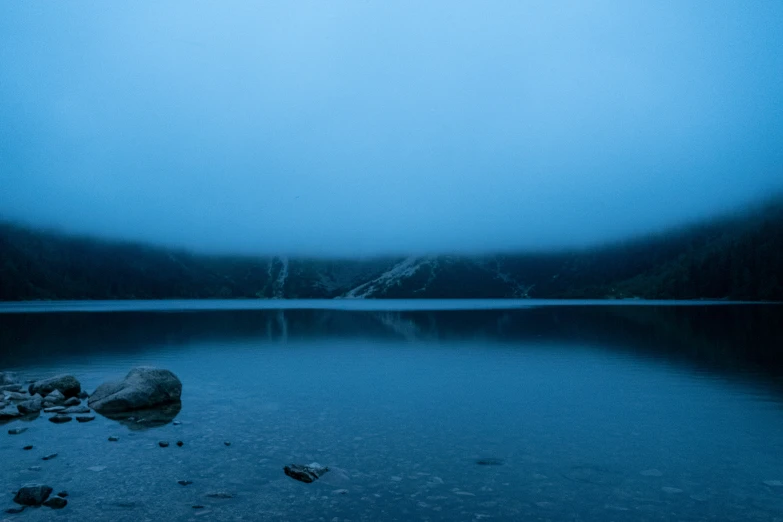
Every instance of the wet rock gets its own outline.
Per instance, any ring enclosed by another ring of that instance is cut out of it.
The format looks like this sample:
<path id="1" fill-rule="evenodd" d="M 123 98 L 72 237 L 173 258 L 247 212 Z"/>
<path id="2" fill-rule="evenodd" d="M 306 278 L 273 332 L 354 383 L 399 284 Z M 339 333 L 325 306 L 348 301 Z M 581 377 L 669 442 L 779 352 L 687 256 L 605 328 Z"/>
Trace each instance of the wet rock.
<path id="1" fill-rule="evenodd" d="M 48 407 L 44 409 L 44 413 L 59 413 L 64 412 L 66 408 L 63 406 L 51 406 L 53 407 Z"/>
<path id="2" fill-rule="evenodd" d="M 180 421 L 174 421 L 171 423 L 175 426 L 177 426 L 181 425 L 181 422 Z"/>
<path id="3" fill-rule="evenodd" d="M 193 482 L 189 480 L 178 480 L 177 483 L 182 486 L 187 486 L 193 484 Z"/>
<path id="4" fill-rule="evenodd" d="M 27 484 L 18 490 L 13 500 L 16 503 L 25 506 L 39 506 L 43 504 L 53 491 L 53 488 L 47 485 L 37 484 Z"/>
<path id="5" fill-rule="evenodd" d="M 178 447 L 182 447 L 184 444 L 184 442 L 182 441 L 177 441 L 176 444 Z"/>
<path id="6" fill-rule="evenodd" d="M 42 398 L 38 395 L 27 401 L 21 402 L 17 405 L 18 411 L 23 414 L 27 414 L 36 413 L 40 412 L 43 408 L 42 402 Z"/>
<path id="7" fill-rule="evenodd" d="M 56 389 L 44 397 L 44 401 L 55 405 L 59 405 L 64 403 L 66 399 L 63 393 Z"/>
<path id="8" fill-rule="evenodd" d="M 16 435 L 21 434 L 28 430 L 29 429 L 25 427 L 23 428 L 15 428 L 8 430 L 8 434 L 12 435 Z"/>
<path id="9" fill-rule="evenodd" d="M 83 415 L 81 416 L 77 416 L 76 418 L 77 422 L 82 423 L 90 422 L 96 419 L 94 418 L 97 418 L 93 415 Z"/>
<path id="10" fill-rule="evenodd" d="M 0 421 L 6 421 L 14 419 L 23 416 L 16 407 L 11 406 L 7 406 L 0 410 Z"/>
<path id="11" fill-rule="evenodd" d="M 211 498 L 226 499 L 234 498 L 234 494 L 224 491 L 214 491 L 216 492 L 211 492 L 206 494 L 206 496 Z"/>
<path id="12" fill-rule="evenodd" d="M 169 442 L 167 441 L 159 441 L 158 444 L 161 448 L 165 448 L 169 446 Z"/>
<path id="13" fill-rule="evenodd" d="M 66 398 L 76 396 L 81 392 L 81 386 L 79 380 L 70 375 L 59 375 L 51 378 L 38 381 L 30 385 L 29 391 L 32 394 L 38 393 L 45 396 L 56 390 L 63 394 Z"/>
<path id="14" fill-rule="evenodd" d="M 80 406 L 76 406 L 70 407 L 63 411 L 63 413 L 68 414 L 86 414 L 90 413 L 90 408 L 86 406 L 78 405 Z"/>
<path id="15" fill-rule="evenodd" d="M 151 408 L 161 405 L 180 401 L 182 389 L 181 381 L 171 371 L 150 367 L 138 367 L 131 370 L 122 381 L 107 382 L 98 387 L 89 399 L 89 406 L 99 413 L 106 413 L 123 412 Z"/>
<path id="16" fill-rule="evenodd" d="M 224 441 L 224 445 L 228 447 L 231 446 L 231 442 L 229 441 Z"/>
<path id="17" fill-rule="evenodd" d="M 61 509 L 65 507 L 68 503 L 66 499 L 59 496 L 55 495 L 46 500 L 43 505 L 52 509 Z"/>
<path id="18" fill-rule="evenodd" d="M 77 396 L 78 398 L 82 400 L 87 399 L 89 398 L 89 394 L 85 391 L 81 391 Z"/>
<path id="19" fill-rule="evenodd" d="M 62 414 L 58 414 L 49 418 L 49 421 L 56 424 L 60 424 L 72 421 L 72 417 Z"/>
<path id="20" fill-rule="evenodd" d="M 58 493 L 57 492 L 57 496 L 59 496 L 63 498 L 65 498 L 69 496 L 69 493 L 66 491 L 64 490 Z"/>
<path id="21" fill-rule="evenodd" d="M 330 470 L 328 467 L 323 467 L 315 462 L 308 465 L 303 465 L 293 464 L 284 467 L 284 473 L 288 476 L 296 480 L 307 483 L 312 483 Z"/>
<path id="22" fill-rule="evenodd" d="M 32 396 L 26 393 L 18 392 L 8 392 L 10 393 L 5 393 L 4 398 L 7 401 L 25 401 L 30 400 Z"/>
<path id="23" fill-rule="evenodd" d="M 35 447 L 31 445 L 26 445 L 28 446 L 24 446 L 23 449 L 24 450 L 28 451 L 33 449 Z"/>
<path id="24" fill-rule="evenodd" d="M 82 403 L 81 402 L 77 397 L 72 397 L 68 399 L 63 403 L 63 406 L 69 407 L 78 406 Z"/>
<path id="25" fill-rule="evenodd" d="M 41 458 L 45 461 L 51 460 L 57 457 L 58 456 L 57 452 L 52 454 L 47 455 Z"/>
<path id="26" fill-rule="evenodd" d="M 111 436 L 107 439 L 111 442 L 115 442 L 119 441 L 119 437 L 117 436 Z"/>

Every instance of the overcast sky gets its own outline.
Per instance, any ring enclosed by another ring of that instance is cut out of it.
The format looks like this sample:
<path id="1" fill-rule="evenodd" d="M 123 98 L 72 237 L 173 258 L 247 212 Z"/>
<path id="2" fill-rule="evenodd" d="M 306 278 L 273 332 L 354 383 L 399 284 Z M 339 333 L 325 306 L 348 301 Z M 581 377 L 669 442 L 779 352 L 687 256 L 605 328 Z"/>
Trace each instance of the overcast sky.
<path id="1" fill-rule="evenodd" d="M 780 0 L 562 1 L 474 1 L 220 2 L 0 2 L 0 217 L 74 231 L 183 246 L 198 250 L 329 255 L 490 250 L 588 244 L 662 228 L 745 204 L 783 188 L 783 4 Z"/>

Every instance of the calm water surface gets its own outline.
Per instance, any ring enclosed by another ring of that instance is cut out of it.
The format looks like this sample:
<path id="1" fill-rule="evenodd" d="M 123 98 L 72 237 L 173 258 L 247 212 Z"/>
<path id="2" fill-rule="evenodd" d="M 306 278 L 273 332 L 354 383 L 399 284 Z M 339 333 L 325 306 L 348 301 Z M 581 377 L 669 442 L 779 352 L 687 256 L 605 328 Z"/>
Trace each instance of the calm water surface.
<path id="1" fill-rule="evenodd" d="M 41 418 L 4 424 L 0 437 L 0 509 L 12 507 L 13 491 L 27 482 L 42 482 L 70 492 L 69 505 L 61 511 L 30 509 L 19 515 L 0 514 L 14 520 L 545 520 L 554 521 L 783 520 L 783 486 L 783 454 L 783 307 L 775 305 L 622 303 L 612 306 L 522 302 L 352 302 L 344 304 L 265 302 L 262 307 L 219 303 L 128 303 L 0 305 L 0 370 L 14 370 L 28 380 L 65 372 L 76 375 L 88 391 L 140 364 L 172 369 L 184 383 L 180 424 L 144 429 L 100 417 L 91 423 L 55 425 Z M 316 461 L 333 469 L 313 485 L 296 482 L 282 474 L 283 464 Z M 213 499 L 206 493 L 228 491 L 235 498 Z M 6 435 L 7 428 L 30 427 L 23 435 Z M 158 440 L 170 440 L 171 447 L 159 448 Z M 59 453 L 55 460 L 41 461 L 49 453 Z M 176 484 L 179 479 L 194 481 L 189 487 Z"/>

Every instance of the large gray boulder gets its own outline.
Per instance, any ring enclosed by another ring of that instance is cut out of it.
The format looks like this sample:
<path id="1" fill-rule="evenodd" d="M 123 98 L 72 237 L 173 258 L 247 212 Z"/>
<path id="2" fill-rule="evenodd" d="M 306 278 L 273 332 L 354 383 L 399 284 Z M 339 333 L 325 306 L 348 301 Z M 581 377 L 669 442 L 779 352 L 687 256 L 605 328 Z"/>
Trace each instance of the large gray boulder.
<path id="1" fill-rule="evenodd" d="M 173 373 L 168 370 L 151 367 L 138 367 L 131 370 L 123 380 L 104 383 L 97 388 L 88 401 L 89 407 L 100 413 L 116 413 L 151 408 L 180 401 L 182 389 L 182 383 Z"/>
<path id="2" fill-rule="evenodd" d="M 80 381 L 71 375 L 59 375 L 51 378 L 38 381 L 30 385 L 29 391 L 31 395 L 39 394 L 45 397 L 53 391 L 58 390 L 65 398 L 76 396 L 80 393 L 81 389 Z"/>

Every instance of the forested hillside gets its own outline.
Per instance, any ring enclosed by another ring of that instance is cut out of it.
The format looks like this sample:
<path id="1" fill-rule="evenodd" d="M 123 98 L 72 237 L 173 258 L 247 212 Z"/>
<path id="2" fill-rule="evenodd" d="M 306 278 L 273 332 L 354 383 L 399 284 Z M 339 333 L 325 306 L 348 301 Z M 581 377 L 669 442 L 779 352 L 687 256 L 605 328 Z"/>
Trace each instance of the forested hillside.
<path id="1" fill-rule="evenodd" d="M 755 300 L 783 300 L 783 200 L 779 199 L 753 210 L 653 236 L 638 238 L 590 249 L 545 253 L 484 255 L 480 257 L 431 255 L 367 260 L 290 259 L 285 257 L 248 257 L 210 256 L 131 243 L 111 242 L 35 230 L 10 223 L 0 223 L 0 300 L 64 299 L 251 298 L 469 298 L 476 297 L 693 299 L 720 298 Z"/>

